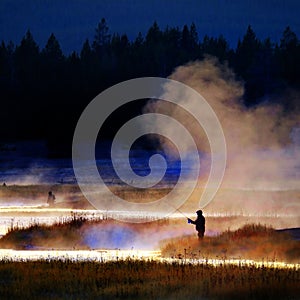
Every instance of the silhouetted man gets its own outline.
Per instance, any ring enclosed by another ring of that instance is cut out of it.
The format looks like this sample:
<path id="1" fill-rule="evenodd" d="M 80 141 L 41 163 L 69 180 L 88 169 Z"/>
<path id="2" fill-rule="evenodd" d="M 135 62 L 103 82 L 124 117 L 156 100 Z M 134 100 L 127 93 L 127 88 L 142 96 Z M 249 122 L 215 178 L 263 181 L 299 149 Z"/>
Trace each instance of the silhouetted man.
<path id="1" fill-rule="evenodd" d="M 198 237 L 199 239 L 203 239 L 205 231 L 205 216 L 204 218 L 202 210 L 199 210 L 195 213 L 197 213 L 197 219 L 194 221 L 188 218 L 188 223 L 190 223 L 196 225 L 196 229 L 198 232 Z"/>
<path id="2" fill-rule="evenodd" d="M 55 195 L 51 192 L 53 191 L 49 191 L 48 196 L 48 198 L 47 203 L 48 203 L 50 207 L 54 206 L 55 200 Z"/>

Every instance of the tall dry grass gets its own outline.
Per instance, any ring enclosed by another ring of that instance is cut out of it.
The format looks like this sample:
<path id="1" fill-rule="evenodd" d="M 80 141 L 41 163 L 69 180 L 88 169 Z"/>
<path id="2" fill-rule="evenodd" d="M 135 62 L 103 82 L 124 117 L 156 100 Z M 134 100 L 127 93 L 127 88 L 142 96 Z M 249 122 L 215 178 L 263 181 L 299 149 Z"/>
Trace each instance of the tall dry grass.
<path id="1" fill-rule="evenodd" d="M 161 246 L 162 255 L 168 257 L 182 257 L 183 255 L 189 258 L 197 257 L 227 259 L 231 258 L 242 259 L 249 259 L 263 261 L 281 261 L 295 263 L 299 263 L 300 259 L 300 242 L 292 238 L 292 236 L 285 232 L 279 232 L 272 228 L 264 225 L 256 224 L 248 224 L 234 231 L 228 230 L 216 236 L 212 237 L 205 236 L 203 240 L 198 240 L 195 234 L 162 241 Z"/>
<path id="2" fill-rule="evenodd" d="M 95 235 L 96 240 L 98 232 L 105 231 L 107 232 L 106 239 L 110 238 L 109 234 L 112 228 L 118 228 L 118 232 L 121 234 L 131 233 L 130 236 L 141 237 L 157 231 L 158 230 L 168 230 L 169 223 L 169 219 L 156 220 L 155 222 L 150 222 L 153 217 L 145 217 L 145 221 L 149 221 L 146 223 L 134 223 L 120 222 L 105 215 L 94 216 L 92 219 L 88 218 L 84 213 L 72 213 L 70 217 L 61 218 L 59 221 L 51 225 L 42 224 L 38 224 L 33 221 L 30 225 L 25 227 L 12 223 L 7 233 L 0 240 L 0 248 L 22 249 L 41 248 L 56 249 L 60 248 L 65 249 L 90 249 L 91 245 L 86 242 L 85 236 L 88 232 L 90 236 L 92 231 Z M 100 240 L 97 248 L 103 247 Z M 111 237 L 112 239 L 117 237 Z"/>
<path id="3" fill-rule="evenodd" d="M 53 260 L 30 262 L 22 262 L 0 261 L 0 299 L 265 299 L 299 299 L 300 289 L 300 271 L 295 269 L 281 269 L 246 266 L 241 267 L 232 265 L 224 265 L 216 267 L 204 264 L 194 265 L 175 262 L 171 264 L 152 261 L 135 261 L 128 260 L 102 263 L 96 262 L 80 262 Z"/>
<path id="4" fill-rule="evenodd" d="M 25 249 L 29 249 L 33 247 L 48 248 L 62 248 L 71 249 L 78 247 L 85 250 L 87 247 L 83 245 L 80 233 L 80 228 L 89 220 L 77 214 L 73 214 L 72 216 L 61 220 L 52 225 L 36 224 L 34 222 L 27 227 L 23 227 L 16 224 L 12 223 L 6 235 L 0 239 L 0 248 Z M 97 220 L 93 221 L 97 223 Z"/>

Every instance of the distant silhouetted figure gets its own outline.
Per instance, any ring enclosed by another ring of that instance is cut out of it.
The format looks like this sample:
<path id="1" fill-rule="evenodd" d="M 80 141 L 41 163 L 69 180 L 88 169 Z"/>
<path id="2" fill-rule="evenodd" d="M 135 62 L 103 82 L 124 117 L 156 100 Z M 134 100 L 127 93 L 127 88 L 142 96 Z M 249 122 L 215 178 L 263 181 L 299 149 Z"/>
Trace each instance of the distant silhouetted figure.
<path id="1" fill-rule="evenodd" d="M 7 186 L 5 182 L 3 183 L 3 187 L 6 187 Z"/>
<path id="2" fill-rule="evenodd" d="M 49 191 L 48 194 L 48 198 L 47 203 L 48 203 L 50 207 L 54 206 L 55 200 L 55 195 L 51 192 L 53 191 Z"/>
<path id="3" fill-rule="evenodd" d="M 199 210 L 195 213 L 197 213 L 197 219 L 194 221 L 188 218 L 188 223 L 190 223 L 196 225 L 196 229 L 198 232 L 198 237 L 199 239 L 203 239 L 205 231 L 205 216 L 204 218 L 202 210 Z"/>

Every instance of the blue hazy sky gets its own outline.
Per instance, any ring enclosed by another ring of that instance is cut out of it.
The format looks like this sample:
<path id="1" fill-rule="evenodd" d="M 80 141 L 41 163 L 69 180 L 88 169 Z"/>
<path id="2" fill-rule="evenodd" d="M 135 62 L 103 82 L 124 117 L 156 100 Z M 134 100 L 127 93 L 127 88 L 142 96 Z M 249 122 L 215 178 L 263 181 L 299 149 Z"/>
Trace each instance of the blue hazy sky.
<path id="1" fill-rule="evenodd" d="M 26 31 L 30 29 L 40 48 L 44 47 L 47 40 L 52 32 L 56 35 L 64 52 L 68 55 L 72 50 L 80 51 L 85 38 L 93 39 L 94 29 L 101 18 L 105 17 L 112 33 L 116 32 L 121 34 L 126 33 L 131 40 L 135 38 L 140 30 L 144 36 L 155 19 L 162 30 L 168 25 L 182 28 L 184 24 L 190 25 L 193 21 L 196 25 L 201 40 L 205 34 L 216 37 L 223 34 L 232 47 L 236 46 L 238 38 L 242 38 L 249 24 L 251 24 L 258 37 L 262 39 L 269 37 L 275 42 L 279 41 L 285 27 L 289 25 L 296 34 L 300 37 L 300 0 L 294 0 L 185 0 L 150 0 L 146 1 L 140 0 L 0 0 L 0 40 L 6 41 L 12 40 L 15 44 L 19 44 Z"/>

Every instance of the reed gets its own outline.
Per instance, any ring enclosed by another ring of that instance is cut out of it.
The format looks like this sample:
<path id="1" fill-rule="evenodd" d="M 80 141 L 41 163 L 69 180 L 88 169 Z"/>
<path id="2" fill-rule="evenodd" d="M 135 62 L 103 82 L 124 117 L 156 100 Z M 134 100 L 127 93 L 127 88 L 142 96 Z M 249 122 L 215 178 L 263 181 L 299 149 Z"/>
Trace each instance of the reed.
<path id="1" fill-rule="evenodd" d="M 0 261 L 0 299 L 143 299 L 298 299 L 300 292 L 300 271 L 295 269 L 282 269 L 248 266 L 221 265 L 217 267 L 205 264 L 194 265 L 177 262 L 172 263 L 151 261 L 135 261 L 128 259 L 127 260 L 102 263 L 98 262 L 80 262 L 55 260 L 28 262 L 12 262 L 8 260 Z"/>

